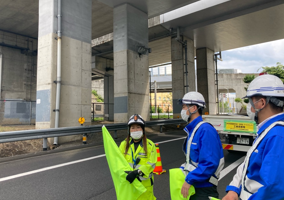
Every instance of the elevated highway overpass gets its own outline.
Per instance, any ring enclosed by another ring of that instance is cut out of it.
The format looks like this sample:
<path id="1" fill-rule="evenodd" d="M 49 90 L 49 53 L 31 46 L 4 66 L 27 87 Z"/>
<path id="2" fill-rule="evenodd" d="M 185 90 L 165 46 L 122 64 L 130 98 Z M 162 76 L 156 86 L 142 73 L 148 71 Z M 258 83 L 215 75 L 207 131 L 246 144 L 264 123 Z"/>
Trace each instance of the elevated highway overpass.
<path id="1" fill-rule="evenodd" d="M 97 1 L 93 0 L 78 1 L 74 0 L 64 0 L 58 5 L 59 0 L 22 0 L 6 1 L 2 0 L 0 4 L 0 66 L 2 74 L 1 83 L 1 109 L 0 120 L 5 123 L 14 122 L 20 123 L 26 119 L 27 115 L 32 116 L 37 128 L 50 128 L 56 126 L 77 126 L 79 117 L 83 116 L 87 119 L 86 123 L 90 123 L 91 85 L 91 79 L 104 77 L 105 83 L 105 102 L 113 105 L 108 113 L 113 113 L 111 119 L 118 122 L 125 122 L 132 113 L 140 113 L 145 119 L 149 119 L 149 107 L 149 66 L 167 62 L 172 62 L 172 79 L 173 105 L 186 91 L 195 90 L 197 81 L 198 91 L 203 94 L 207 102 L 208 112 L 212 114 L 216 113 L 215 63 L 216 57 L 214 53 L 240 47 L 281 39 L 284 26 L 282 22 L 284 2 L 279 0 L 165 0 L 161 1 L 149 0 L 101 0 Z M 174 106 L 174 118 L 180 115 L 180 107 Z M 57 79 L 59 65 L 61 68 L 61 78 Z M 57 85 L 60 85 L 61 93 L 57 94 Z M 60 103 L 54 100 L 60 95 Z M 61 47 L 57 47 L 61 40 Z M 150 47 L 151 53 L 147 52 Z"/>

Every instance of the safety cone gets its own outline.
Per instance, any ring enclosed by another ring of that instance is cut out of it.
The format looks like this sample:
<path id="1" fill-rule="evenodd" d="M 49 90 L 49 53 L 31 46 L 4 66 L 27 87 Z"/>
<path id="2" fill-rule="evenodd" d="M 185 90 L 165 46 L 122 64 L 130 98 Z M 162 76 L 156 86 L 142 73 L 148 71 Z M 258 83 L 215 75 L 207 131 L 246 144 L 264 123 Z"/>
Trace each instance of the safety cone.
<path id="1" fill-rule="evenodd" d="M 166 172 L 166 170 L 162 168 L 162 164 L 160 155 L 159 144 L 155 144 L 156 148 L 157 156 L 157 161 L 156 166 L 153 172 L 154 173 L 158 175 L 159 175 Z"/>

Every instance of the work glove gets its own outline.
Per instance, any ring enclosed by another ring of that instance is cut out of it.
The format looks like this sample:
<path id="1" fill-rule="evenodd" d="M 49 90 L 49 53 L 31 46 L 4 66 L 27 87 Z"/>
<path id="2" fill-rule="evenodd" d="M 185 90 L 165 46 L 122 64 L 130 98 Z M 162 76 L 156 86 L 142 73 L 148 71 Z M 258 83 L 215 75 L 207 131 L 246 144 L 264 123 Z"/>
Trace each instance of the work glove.
<path id="1" fill-rule="evenodd" d="M 134 170 L 134 171 L 129 172 L 131 173 L 125 172 L 129 174 L 126 176 L 126 180 L 130 182 L 131 184 L 135 179 L 136 178 L 139 176 L 138 170 Z"/>

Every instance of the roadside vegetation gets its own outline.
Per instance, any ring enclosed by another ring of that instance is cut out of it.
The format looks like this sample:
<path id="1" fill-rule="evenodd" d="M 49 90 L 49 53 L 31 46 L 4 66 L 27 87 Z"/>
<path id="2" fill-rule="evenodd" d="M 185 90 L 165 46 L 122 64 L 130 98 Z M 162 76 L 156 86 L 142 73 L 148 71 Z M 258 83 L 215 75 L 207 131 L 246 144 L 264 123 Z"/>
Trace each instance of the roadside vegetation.
<path id="1" fill-rule="evenodd" d="M 277 61 L 276 66 L 272 66 L 270 67 L 268 66 L 262 67 L 257 71 L 261 70 L 260 74 L 269 74 L 274 75 L 278 77 L 284 82 L 284 67 L 279 61 L 278 63 Z M 255 79 L 255 75 L 246 75 L 243 80 L 243 82 L 248 84 L 244 89 L 247 91 L 248 87 L 249 83 L 250 83 Z M 237 98 L 236 97 L 235 102 L 240 103 L 242 104 L 242 108 L 246 109 L 246 105 L 243 103 L 249 103 L 249 100 L 247 99 L 242 100 L 241 98 Z"/>

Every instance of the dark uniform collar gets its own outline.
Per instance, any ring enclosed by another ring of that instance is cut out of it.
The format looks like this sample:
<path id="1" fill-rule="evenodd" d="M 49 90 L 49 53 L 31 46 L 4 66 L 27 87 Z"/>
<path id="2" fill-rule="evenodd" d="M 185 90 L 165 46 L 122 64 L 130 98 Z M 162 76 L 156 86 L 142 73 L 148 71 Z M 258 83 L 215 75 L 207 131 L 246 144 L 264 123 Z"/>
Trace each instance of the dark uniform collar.
<path id="1" fill-rule="evenodd" d="M 140 146 L 143 147 L 143 139 L 141 139 L 139 143 Z M 130 140 L 130 145 L 134 144 L 134 141 L 131 137 Z"/>

